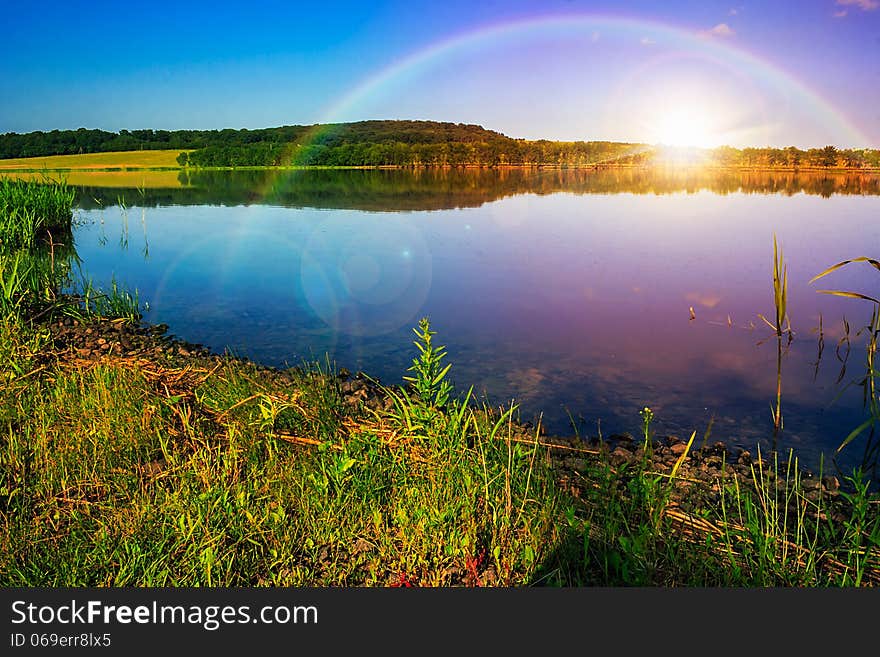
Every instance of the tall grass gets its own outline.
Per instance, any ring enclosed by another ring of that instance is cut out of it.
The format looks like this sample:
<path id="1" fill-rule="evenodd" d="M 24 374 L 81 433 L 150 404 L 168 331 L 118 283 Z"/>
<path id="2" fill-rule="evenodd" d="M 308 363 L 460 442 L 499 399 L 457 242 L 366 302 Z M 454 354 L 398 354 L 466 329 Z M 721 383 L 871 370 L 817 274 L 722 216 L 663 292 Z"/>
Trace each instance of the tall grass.
<path id="1" fill-rule="evenodd" d="M 74 247 L 70 241 L 59 243 L 52 243 L 47 246 L 41 245 L 26 249 L 22 248 L 0 252 L 0 315 L 16 314 L 23 317 L 32 317 L 55 303 L 60 303 L 60 292 L 63 286 L 69 282 L 73 266 L 78 260 Z"/>
<path id="2" fill-rule="evenodd" d="M 81 290 L 77 290 L 71 298 L 79 300 L 79 306 L 86 315 L 107 318 L 120 318 L 136 324 L 142 318 L 141 307 L 138 290 L 136 289 L 132 292 L 118 283 L 116 279 L 112 276 L 109 290 L 105 290 L 95 287 L 92 281 L 83 279 L 81 283 Z"/>
<path id="3" fill-rule="evenodd" d="M 37 239 L 56 237 L 70 232 L 72 217 L 72 206 L 75 195 L 74 190 L 64 182 L 50 182 L 40 183 L 0 177 L 0 251 L 32 247 Z"/>
<path id="4" fill-rule="evenodd" d="M 513 423 L 514 406 L 501 411 L 473 405 L 470 393 L 436 404 L 446 365 L 432 368 L 425 348 L 416 354 L 410 390 L 396 390 L 396 403 L 371 410 L 342 403 L 340 380 L 331 369 L 314 367 L 273 373 L 236 360 L 179 364 L 162 357 L 106 358 L 97 363 L 37 364 L 16 327 L 8 335 L 0 327 L 0 466 L 0 586 L 468 585 L 849 585 L 877 584 L 880 521 L 861 478 L 848 493 L 852 510 L 839 519 L 827 498 L 808 495 L 795 466 L 774 468 L 760 460 L 754 467 L 756 484 L 747 486 L 719 472 L 717 505 L 692 485 L 687 464 L 695 432 L 668 474 L 644 459 L 613 466 L 597 449 L 575 448 L 576 463 L 561 471 L 544 438 Z M 419 326 L 417 342 L 424 348 L 430 325 Z"/>
<path id="5" fill-rule="evenodd" d="M 37 183 L 28 181 L 0 178 L 0 314 L 32 319 L 40 316 L 57 305 L 69 313 L 102 317 L 124 318 L 135 322 L 141 319 L 140 304 L 137 292 L 131 293 L 113 280 L 107 291 L 96 289 L 90 281 L 82 281 L 82 293 L 75 291 L 62 299 L 61 290 L 72 283 L 71 276 L 73 266 L 79 262 L 73 243 L 71 233 L 73 190 L 64 182 Z"/>
<path id="6" fill-rule="evenodd" d="M 364 412 L 342 405 L 332 372 L 292 371 L 286 382 L 271 387 L 256 368 L 232 361 L 210 369 L 139 363 L 135 359 L 83 368 L 61 368 L 0 395 L 0 428 L 4 416 L 12 421 L 0 433 L 0 580 L 1 584 L 192 585 L 359 585 L 524 584 L 555 544 L 562 494 L 539 457 L 536 440 L 520 440 L 508 413 L 493 416 L 455 403 L 437 411 L 426 437 L 405 432 L 393 414 Z"/>

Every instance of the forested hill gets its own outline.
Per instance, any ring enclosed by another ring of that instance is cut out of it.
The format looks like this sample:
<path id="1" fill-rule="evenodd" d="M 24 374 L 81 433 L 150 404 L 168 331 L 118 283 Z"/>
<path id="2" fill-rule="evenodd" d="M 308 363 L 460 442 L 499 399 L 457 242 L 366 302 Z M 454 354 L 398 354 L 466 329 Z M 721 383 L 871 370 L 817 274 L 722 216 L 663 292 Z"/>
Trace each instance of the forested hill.
<path id="1" fill-rule="evenodd" d="M 123 130 L 118 133 L 85 129 L 0 135 L 0 159 L 139 150 L 184 150 L 177 159 L 180 166 L 197 168 L 267 166 L 543 166 L 576 167 L 612 164 L 639 164 L 671 162 L 700 163 L 729 167 L 770 168 L 821 168 L 880 169 L 880 149 L 838 149 L 833 146 L 803 150 L 794 147 L 766 148 L 667 149 L 641 144 L 601 141 L 560 141 L 515 139 L 477 125 L 430 121 L 376 120 L 360 122 L 256 129 L 192 130 Z"/>
<path id="2" fill-rule="evenodd" d="M 117 151 L 170 149 L 195 151 L 181 157 L 181 164 L 200 167 L 271 166 L 304 165 L 331 166 L 411 165 L 415 164 L 446 165 L 470 164 L 485 165 L 512 164 L 588 164 L 637 156 L 647 148 L 639 145 L 608 142 L 562 142 L 518 140 L 477 125 L 429 121 L 377 120 L 347 123 L 306 126 L 289 126 L 252 130 L 123 130 L 118 133 L 85 129 L 0 135 L 0 159 Z"/>
<path id="3" fill-rule="evenodd" d="M 398 142 L 407 144 L 452 142 L 475 143 L 510 139 L 503 134 L 474 125 L 425 121 L 394 121 L 390 120 L 304 126 L 295 125 L 261 129 L 185 130 L 122 130 L 118 133 L 95 129 L 39 131 L 22 134 L 10 133 L 0 135 L 0 159 L 135 150 L 175 150 L 247 146 L 258 144 L 286 145 L 305 142 L 333 147 L 345 143 L 375 143 Z"/>

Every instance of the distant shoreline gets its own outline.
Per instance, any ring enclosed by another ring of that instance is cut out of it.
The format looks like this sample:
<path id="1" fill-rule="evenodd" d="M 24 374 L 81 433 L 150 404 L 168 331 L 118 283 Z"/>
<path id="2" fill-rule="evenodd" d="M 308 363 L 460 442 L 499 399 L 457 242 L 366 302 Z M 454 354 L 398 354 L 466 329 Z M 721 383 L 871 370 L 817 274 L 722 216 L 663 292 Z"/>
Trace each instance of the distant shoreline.
<path id="1" fill-rule="evenodd" d="M 579 171 L 602 170 L 694 169 L 724 171 L 796 173 L 857 173 L 873 175 L 880 175 L 880 167 L 823 167 L 809 166 L 801 167 L 779 166 L 748 166 L 690 163 L 659 162 L 646 164 L 624 164 L 608 163 L 585 165 L 534 164 L 500 165 L 465 164 L 457 165 L 414 164 L 410 165 L 343 165 L 237 166 L 196 167 L 186 166 L 107 166 L 33 167 L 9 166 L 0 161 L 0 174 L 23 173 L 37 174 L 42 173 L 83 172 L 162 172 L 183 171 L 188 172 L 211 171 L 282 171 L 323 170 L 460 170 L 464 169 L 485 170 L 575 170 Z"/>

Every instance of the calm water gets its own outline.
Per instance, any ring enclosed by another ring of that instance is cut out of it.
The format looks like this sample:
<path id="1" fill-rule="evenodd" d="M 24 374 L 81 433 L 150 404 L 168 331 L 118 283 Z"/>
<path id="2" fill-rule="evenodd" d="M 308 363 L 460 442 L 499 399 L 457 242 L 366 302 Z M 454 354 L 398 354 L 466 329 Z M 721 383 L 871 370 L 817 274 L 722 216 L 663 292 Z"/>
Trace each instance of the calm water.
<path id="1" fill-rule="evenodd" d="M 167 323 L 178 337 L 282 367 L 328 355 L 340 367 L 366 371 L 388 383 L 398 383 L 413 355 L 411 326 L 427 314 L 449 352 L 456 383 L 470 385 L 498 406 L 516 398 L 524 421 L 541 414 L 550 433 L 638 433 L 642 406 L 654 408 L 657 432 L 701 436 L 712 422 L 712 437 L 754 450 L 756 442 L 769 443 L 776 378 L 776 344 L 772 332 L 756 315 L 773 316 L 772 237 L 776 232 L 790 268 L 789 312 L 796 335 L 783 361 L 783 448 L 794 447 L 812 467 L 865 418 L 859 381 L 865 373 L 864 326 L 871 316 L 868 303 L 818 294 L 815 288 L 832 287 L 878 294 L 880 274 L 860 264 L 811 286 L 808 279 L 833 263 L 860 255 L 880 256 L 880 181 L 875 177 L 628 171 L 606 172 L 513 171 L 445 172 L 346 171 L 342 172 L 227 172 L 185 176 L 152 190 L 150 178 L 102 180 L 81 189 L 76 245 L 85 274 L 103 286 L 114 276 L 150 303 L 146 321 Z M 862 436 L 838 460 L 846 469 L 860 461 L 866 441 Z M 850 353 L 837 342 L 844 337 L 844 316 L 850 323 Z M 825 350 L 819 360 L 817 327 L 822 313 Z"/>

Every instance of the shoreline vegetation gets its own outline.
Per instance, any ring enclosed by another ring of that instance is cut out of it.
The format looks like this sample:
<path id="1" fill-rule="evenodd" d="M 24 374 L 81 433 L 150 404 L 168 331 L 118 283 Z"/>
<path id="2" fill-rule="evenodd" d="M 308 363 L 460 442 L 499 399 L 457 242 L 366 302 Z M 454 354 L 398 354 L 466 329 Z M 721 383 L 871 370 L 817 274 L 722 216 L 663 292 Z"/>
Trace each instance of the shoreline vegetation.
<path id="1" fill-rule="evenodd" d="M 734 148 L 727 146 L 710 149 L 602 141 L 560 141 L 515 139 L 477 125 L 400 120 L 283 127 L 254 130 L 123 130 L 118 133 L 87 129 L 0 135 L 0 170 L 153 169 L 343 168 L 471 167 L 476 168 L 592 168 L 672 165 L 790 171 L 813 170 L 880 171 L 880 149 L 859 148 L 841 149 L 831 145 L 803 150 L 795 147 Z"/>
<path id="2" fill-rule="evenodd" d="M 48 243 L 41 239 L 46 217 L 66 218 L 69 237 L 72 196 L 65 183 L 46 185 L 22 182 L 0 185 L 0 190 L 0 420 L 0 580 L 3 586 L 575 586 L 880 586 L 880 499 L 863 473 L 806 472 L 794 453 L 735 451 L 707 436 L 657 436 L 651 408 L 640 409 L 644 430 L 637 436 L 554 437 L 517 420 L 516 404 L 498 408 L 446 383 L 453 363 L 426 317 L 414 328 L 413 364 L 394 385 L 323 362 L 281 370 L 210 352 L 167 334 L 167 327 L 143 325 L 137 295 L 114 283 L 106 292 L 72 282 L 73 242 L 52 232 Z M 20 216 L 36 217 L 21 228 Z"/>

